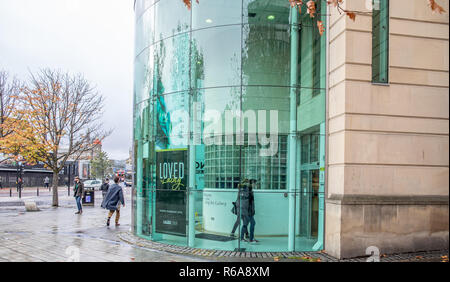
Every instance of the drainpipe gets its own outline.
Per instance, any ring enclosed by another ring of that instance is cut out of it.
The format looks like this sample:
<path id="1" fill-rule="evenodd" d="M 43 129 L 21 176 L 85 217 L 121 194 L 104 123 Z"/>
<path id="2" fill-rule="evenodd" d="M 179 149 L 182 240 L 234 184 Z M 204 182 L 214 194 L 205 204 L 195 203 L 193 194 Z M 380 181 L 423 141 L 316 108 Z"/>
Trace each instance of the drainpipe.
<path id="1" fill-rule="evenodd" d="M 297 115 L 297 80 L 298 74 L 297 70 L 298 62 L 298 37 L 299 33 L 298 18 L 298 12 L 295 6 L 291 10 L 291 54 L 290 87 L 290 127 L 289 136 L 288 159 L 288 178 L 289 216 L 288 243 L 288 251 L 294 251 L 295 235 L 295 192 L 296 176 L 295 172 L 296 162 L 296 147 Z"/>

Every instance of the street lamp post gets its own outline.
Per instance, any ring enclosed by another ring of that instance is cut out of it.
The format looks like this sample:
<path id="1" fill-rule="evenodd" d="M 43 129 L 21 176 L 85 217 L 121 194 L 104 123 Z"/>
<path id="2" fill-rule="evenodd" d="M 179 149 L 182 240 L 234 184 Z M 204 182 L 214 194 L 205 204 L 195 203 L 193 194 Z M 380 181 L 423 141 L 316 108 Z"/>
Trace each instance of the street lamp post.
<path id="1" fill-rule="evenodd" d="M 71 164 L 69 164 L 67 165 L 68 171 L 68 184 L 67 182 L 68 188 L 68 196 L 70 196 L 70 180 L 71 168 Z"/>
<path id="2" fill-rule="evenodd" d="M 18 162 L 18 175 L 17 186 L 19 194 L 19 198 L 21 198 L 22 182 L 23 184 L 22 177 L 22 163 L 20 162 Z"/>

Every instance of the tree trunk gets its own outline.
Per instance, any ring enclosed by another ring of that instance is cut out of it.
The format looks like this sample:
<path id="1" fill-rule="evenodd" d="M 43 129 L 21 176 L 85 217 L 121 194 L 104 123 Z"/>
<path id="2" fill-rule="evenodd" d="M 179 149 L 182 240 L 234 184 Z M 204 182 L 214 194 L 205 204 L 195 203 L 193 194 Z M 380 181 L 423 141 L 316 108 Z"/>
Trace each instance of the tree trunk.
<path id="1" fill-rule="evenodd" d="M 53 171 L 53 186 L 52 184 L 53 188 L 53 193 L 52 206 L 57 207 L 58 207 L 58 184 L 59 176 L 58 172 Z"/>

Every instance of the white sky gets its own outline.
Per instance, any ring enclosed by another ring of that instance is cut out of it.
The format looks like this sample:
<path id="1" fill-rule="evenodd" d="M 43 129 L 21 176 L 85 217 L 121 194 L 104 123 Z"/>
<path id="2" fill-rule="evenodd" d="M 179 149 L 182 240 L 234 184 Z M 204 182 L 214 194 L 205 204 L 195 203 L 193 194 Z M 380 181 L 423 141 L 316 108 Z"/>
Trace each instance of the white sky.
<path id="1" fill-rule="evenodd" d="M 88 79 L 105 98 L 105 112 L 103 117 L 105 129 L 113 128 L 114 132 L 103 142 L 103 150 L 107 152 L 111 159 L 124 159 L 128 157 L 131 146 L 132 131 L 133 70 L 134 48 L 134 19 L 133 0 L 0 0 L 0 70 L 9 71 L 10 77 L 14 75 L 23 80 L 28 79 L 28 70 L 35 71 L 45 67 L 67 71 L 74 74 L 81 73 Z"/>

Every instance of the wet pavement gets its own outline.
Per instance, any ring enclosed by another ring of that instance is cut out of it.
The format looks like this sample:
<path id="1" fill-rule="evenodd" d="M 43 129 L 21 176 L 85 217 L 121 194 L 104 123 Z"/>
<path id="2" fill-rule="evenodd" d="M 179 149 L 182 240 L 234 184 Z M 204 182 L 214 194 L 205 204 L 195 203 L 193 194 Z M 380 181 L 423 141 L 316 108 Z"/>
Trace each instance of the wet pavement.
<path id="1" fill-rule="evenodd" d="M 102 197 L 100 192 L 96 192 L 95 206 L 85 206 L 82 215 L 75 214 L 76 210 L 75 199 L 71 196 L 67 196 L 67 190 L 59 193 L 59 208 L 51 207 L 51 194 L 42 194 L 38 197 L 30 195 L 21 198 L 0 196 L 0 262 L 12 261 L 17 262 L 58 262 L 71 261 L 94 262 L 206 262 L 210 261 L 221 262 L 272 262 L 276 261 L 293 262 L 320 261 L 325 262 L 339 261 L 362 262 L 368 258 L 359 258 L 339 260 L 322 252 L 296 253 L 241 253 L 192 249 L 161 244 L 138 238 L 130 233 L 131 211 L 130 192 L 131 188 L 125 188 L 126 207 L 121 209 L 121 226 L 114 227 L 114 214 L 110 228 L 106 226 L 107 211 L 100 207 Z M 389 255 L 383 255 L 380 260 L 387 262 L 431 262 L 448 261 L 448 250 Z M 35 201 L 41 210 L 37 212 L 26 212 L 24 205 L 17 205 L 26 201 Z"/>
<path id="2" fill-rule="evenodd" d="M 48 204 L 40 205 L 41 212 L 26 212 L 24 207 L 16 206 L 4 206 L 0 208 L 0 261 L 18 261 L 22 262 L 35 261 L 61 262 L 66 261 L 80 261 L 84 262 L 99 261 L 109 262 L 146 261 L 168 262 L 173 261 L 179 262 L 202 261 L 208 261 L 201 258 L 169 253 L 128 244 L 119 239 L 118 235 L 122 232 L 130 232 L 131 208 L 130 197 L 127 197 L 126 207 L 121 209 L 121 215 L 120 226 L 116 227 L 113 222 L 110 227 L 106 226 L 107 211 L 100 207 L 101 196 L 97 197 L 95 206 L 84 206 L 82 215 L 75 214 L 76 206 L 74 198 L 65 196 L 60 199 L 61 207 L 55 208 L 50 206 L 51 198 L 39 197 L 40 201 L 44 202 L 48 199 Z"/>

